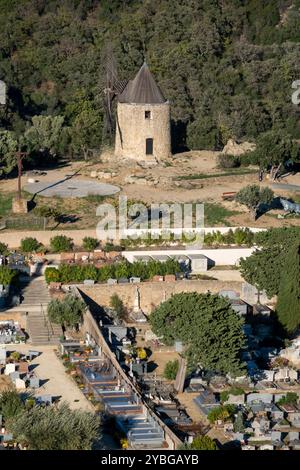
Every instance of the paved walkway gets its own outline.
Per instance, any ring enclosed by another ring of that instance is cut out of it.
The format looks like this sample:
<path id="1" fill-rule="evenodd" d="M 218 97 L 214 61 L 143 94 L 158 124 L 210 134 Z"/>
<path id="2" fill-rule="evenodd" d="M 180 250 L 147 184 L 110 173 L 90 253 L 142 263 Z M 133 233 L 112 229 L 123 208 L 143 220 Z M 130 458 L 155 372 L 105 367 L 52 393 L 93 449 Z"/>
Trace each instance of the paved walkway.
<path id="1" fill-rule="evenodd" d="M 272 184 L 271 185 L 272 189 L 281 189 L 287 191 L 299 191 L 300 193 L 300 186 L 298 185 L 289 184 L 285 183 L 274 183 Z"/>
<path id="2" fill-rule="evenodd" d="M 38 396 L 48 394 L 57 397 L 61 397 L 61 402 L 64 401 L 68 403 L 72 409 L 79 409 L 87 411 L 93 411 L 93 407 L 89 401 L 85 397 L 71 377 L 66 374 L 64 367 L 56 355 L 52 346 L 43 346 L 33 347 L 29 345 L 23 345 L 17 344 L 15 345 L 7 346 L 7 350 L 15 350 L 26 354 L 30 350 L 36 350 L 42 353 L 41 355 L 33 360 L 31 364 L 35 364 L 36 366 L 34 370 L 37 376 L 40 380 L 46 382 L 36 391 L 35 395 Z"/>
<path id="3" fill-rule="evenodd" d="M 109 184 L 86 180 L 71 179 L 71 177 L 68 177 L 63 180 L 50 182 L 48 181 L 30 183 L 24 186 L 24 190 L 32 194 L 38 194 L 47 197 L 77 198 L 82 197 L 86 197 L 89 195 L 98 195 L 102 196 L 113 195 L 120 191 L 119 187 Z"/>

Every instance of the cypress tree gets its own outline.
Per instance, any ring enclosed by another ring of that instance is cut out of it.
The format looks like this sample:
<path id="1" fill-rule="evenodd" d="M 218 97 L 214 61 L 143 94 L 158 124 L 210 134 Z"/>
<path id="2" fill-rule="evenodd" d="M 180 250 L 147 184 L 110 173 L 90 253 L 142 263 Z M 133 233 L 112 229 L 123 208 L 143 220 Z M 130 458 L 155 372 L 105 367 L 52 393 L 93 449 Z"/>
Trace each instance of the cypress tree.
<path id="1" fill-rule="evenodd" d="M 279 320 L 289 334 L 293 332 L 300 326 L 300 245 L 297 243 L 292 245 L 287 254 L 283 268 L 280 283 L 277 305 L 277 314 Z"/>

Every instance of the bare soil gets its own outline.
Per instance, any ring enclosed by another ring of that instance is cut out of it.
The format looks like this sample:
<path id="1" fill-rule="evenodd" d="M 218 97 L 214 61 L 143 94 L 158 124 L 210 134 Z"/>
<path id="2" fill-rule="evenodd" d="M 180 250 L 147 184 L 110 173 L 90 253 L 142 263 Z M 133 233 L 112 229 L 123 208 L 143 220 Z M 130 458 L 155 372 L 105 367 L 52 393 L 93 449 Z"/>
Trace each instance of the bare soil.
<path id="1" fill-rule="evenodd" d="M 107 178 L 99 177 L 99 181 L 116 185 L 121 188 L 121 195 L 126 195 L 130 200 L 141 201 L 147 204 L 174 202 L 184 203 L 191 202 L 205 202 L 215 204 L 236 213 L 227 217 L 227 224 L 233 226 L 273 227 L 293 225 L 300 225 L 300 217 L 291 215 L 283 219 L 277 217 L 285 213 L 278 210 L 262 215 L 258 220 L 254 221 L 246 208 L 233 201 L 222 201 L 222 193 L 236 191 L 249 184 L 259 183 L 257 173 L 244 175 L 238 174 L 218 177 L 218 174 L 231 171 L 217 168 L 217 158 L 218 152 L 206 151 L 194 151 L 174 155 L 172 159 L 151 168 L 143 168 L 135 162 L 117 160 L 113 155 L 104 154 L 102 162 L 76 162 L 67 164 L 59 168 L 48 170 L 46 175 L 35 178 L 41 181 L 57 181 L 77 171 L 76 178 L 88 180 L 94 180 L 91 176 L 91 171 L 111 173 Z M 38 196 L 37 201 L 38 205 L 48 205 L 62 208 L 65 214 L 73 217 L 65 219 L 58 228 L 79 229 L 95 227 L 96 221 L 95 212 L 99 202 L 76 199 L 44 198 Z M 0 193 L 16 192 L 17 179 L 0 180 Z M 280 181 L 289 184 L 300 185 L 300 174 L 288 176 Z M 298 192 L 287 192 L 281 189 L 275 190 L 275 196 L 294 197 L 300 196 Z M 190 179 L 177 180 L 191 175 L 216 175 L 212 178 Z M 266 177 L 261 184 L 268 187 L 271 183 Z M 27 180 L 27 175 L 23 175 L 23 185 Z M 219 225 L 224 225 L 223 220 Z M 113 201 L 112 197 L 108 201 Z"/>

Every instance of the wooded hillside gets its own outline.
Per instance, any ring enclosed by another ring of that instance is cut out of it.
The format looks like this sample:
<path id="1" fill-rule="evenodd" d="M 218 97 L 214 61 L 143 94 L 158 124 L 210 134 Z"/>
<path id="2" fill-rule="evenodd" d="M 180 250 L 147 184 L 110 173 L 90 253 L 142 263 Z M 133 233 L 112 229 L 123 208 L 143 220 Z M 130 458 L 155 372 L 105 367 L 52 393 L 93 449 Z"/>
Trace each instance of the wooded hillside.
<path id="1" fill-rule="evenodd" d="M 54 152 L 81 156 L 85 146 L 98 150 L 107 141 L 104 127 L 103 91 L 105 84 L 106 59 L 108 52 L 115 58 L 120 79 L 132 78 L 142 64 L 145 57 L 152 72 L 172 106 L 173 144 L 175 148 L 220 149 L 229 137 L 250 139 L 270 129 L 283 129 L 293 137 L 300 138 L 300 106 L 291 103 L 292 82 L 300 78 L 300 0 L 70 0 L 0 0 L 0 78 L 8 84 L 8 108 L 0 110 L 0 127 L 22 134 L 35 115 L 61 116 L 68 131 L 59 133 L 59 145 Z M 60 119 L 52 125 L 57 128 Z"/>

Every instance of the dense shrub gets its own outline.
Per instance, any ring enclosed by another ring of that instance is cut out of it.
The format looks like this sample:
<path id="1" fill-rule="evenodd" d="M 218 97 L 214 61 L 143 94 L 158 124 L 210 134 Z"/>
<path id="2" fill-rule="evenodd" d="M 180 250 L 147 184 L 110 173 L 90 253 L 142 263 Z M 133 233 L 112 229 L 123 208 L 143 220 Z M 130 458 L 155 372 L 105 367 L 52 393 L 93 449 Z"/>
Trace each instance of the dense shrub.
<path id="1" fill-rule="evenodd" d="M 99 244 L 99 243 L 98 239 L 91 237 L 84 237 L 83 240 L 83 248 L 87 251 L 92 251 L 96 249 Z"/>
<path id="2" fill-rule="evenodd" d="M 194 438 L 192 443 L 185 443 L 179 446 L 178 449 L 179 450 L 217 450 L 217 446 L 214 440 L 209 437 L 210 436 L 204 435 L 196 435 Z"/>
<path id="3" fill-rule="evenodd" d="M 48 267 L 45 271 L 45 279 L 48 284 L 51 282 L 59 282 L 60 278 L 60 274 L 56 268 L 52 267 Z"/>
<path id="4" fill-rule="evenodd" d="M 204 240 L 204 244 L 209 246 L 212 245 L 243 245 L 252 246 L 254 238 L 254 233 L 247 228 L 243 229 L 244 228 L 238 228 L 235 230 L 230 229 L 225 233 L 223 234 L 219 231 L 214 231 L 205 235 Z"/>
<path id="5" fill-rule="evenodd" d="M 0 284 L 7 286 L 11 284 L 17 279 L 18 275 L 17 271 L 13 270 L 6 266 L 0 266 Z"/>
<path id="6" fill-rule="evenodd" d="M 233 405 L 229 404 L 227 405 L 222 405 L 211 409 L 209 412 L 207 417 L 211 424 L 215 423 L 216 421 L 221 420 L 222 422 L 231 421 L 233 420 L 234 414 L 236 407 Z"/>
<path id="7" fill-rule="evenodd" d="M 181 271 L 180 264 L 175 260 L 171 259 L 165 262 L 151 261 L 147 263 L 139 262 L 130 263 L 126 260 L 118 263 L 108 265 L 98 268 L 92 265 L 73 265 L 61 264 L 58 269 L 50 267 L 46 268 L 45 275 L 46 282 L 61 282 L 65 283 L 76 282 L 82 282 L 86 279 L 89 279 L 100 282 L 105 282 L 111 278 L 121 279 L 119 278 L 139 277 L 143 280 L 150 279 L 156 275 L 176 274 Z"/>
<path id="8" fill-rule="evenodd" d="M 122 318 L 124 316 L 125 312 L 125 308 L 123 302 L 117 294 L 116 293 L 112 295 L 110 299 L 110 306 L 116 313 L 118 317 L 118 318 Z"/>
<path id="9" fill-rule="evenodd" d="M 64 235 L 58 235 L 50 239 L 50 246 L 52 251 L 57 253 L 62 252 L 67 252 L 72 250 L 73 246 L 73 239 L 69 238 Z"/>
<path id="10" fill-rule="evenodd" d="M 0 255 L 6 255 L 8 252 L 8 246 L 4 243 L 0 242 Z"/>
<path id="11" fill-rule="evenodd" d="M 20 250 L 24 253 L 30 253 L 38 251 L 40 249 L 41 245 L 37 240 L 37 239 L 32 237 L 28 237 L 26 238 L 21 240 Z"/>
<path id="12" fill-rule="evenodd" d="M 109 252 L 113 251 L 120 252 L 123 250 L 123 247 L 119 245 L 115 245 L 112 243 L 106 243 L 103 248 L 104 253 L 105 252 Z"/>
<path id="13" fill-rule="evenodd" d="M 173 360 L 175 361 L 168 361 L 165 366 L 163 375 L 166 379 L 171 380 L 175 380 L 176 378 L 179 366 L 179 364 L 178 360 Z"/>
<path id="14" fill-rule="evenodd" d="M 239 167 L 241 164 L 240 158 L 237 156 L 232 155 L 220 154 L 217 159 L 219 167 L 224 169 L 235 168 Z"/>
<path id="15" fill-rule="evenodd" d="M 293 405 L 297 404 L 298 400 L 298 396 L 297 393 L 293 392 L 289 392 L 276 403 L 279 405 L 284 405 L 286 404 Z"/>

